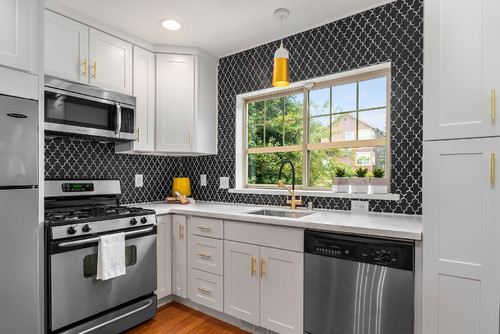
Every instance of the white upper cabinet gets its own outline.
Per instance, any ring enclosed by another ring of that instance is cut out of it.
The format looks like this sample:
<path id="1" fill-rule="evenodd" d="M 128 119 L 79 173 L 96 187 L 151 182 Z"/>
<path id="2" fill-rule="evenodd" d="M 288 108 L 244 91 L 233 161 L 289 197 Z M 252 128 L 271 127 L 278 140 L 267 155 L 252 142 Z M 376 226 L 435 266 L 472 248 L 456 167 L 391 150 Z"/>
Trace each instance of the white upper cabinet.
<path id="1" fill-rule="evenodd" d="M 132 95 L 132 44 L 91 28 L 53 12 L 45 10 L 45 68 L 46 74 L 73 81 L 90 84 L 99 87 L 126 94 Z"/>
<path id="2" fill-rule="evenodd" d="M 500 0 L 426 0 L 424 8 L 424 140 L 483 137 L 500 135 L 500 120 L 496 120 L 495 109 L 500 103 L 495 101 L 494 90 L 500 95 L 500 63 L 497 58 L 500 51 L 500 44 L 497 37 L 500 32 L 500 21 L 497 16 L 500 11 Z"/>
<path id="3" fill-rule="evenodd" d="M 157 59 L 157 112 L 156 135 L 156 151 L 181 154 L 217 154 L 217 114 L 216 97 L 217 65 L 199 56 L 170 54 L 158 54 Z"/>
<path id="4" fill-rule="evenodd" d="M 103 88 L 131 95 L 132 93 L 132 45 L 122 40 L 94 29 L 90 28 L 89 40 L 90 44 L 89 53 L 90 65 L 89 63 L 90 74 L 90 84 Z"/>
<path id="5" fill-rule="evenodd" d="M 72 81 L 84 83 L 88 84 L 89 80 L 88 69 L 88 42 L 89 28 L 84 25 L 60 15 L 47 10 L 45 10 L 45 73 L 49 75 Z"/>
<path id="6" fill-rule="evenodd" d="M 38 0 L 0 0 L 0 65 L 14 68 L 30 72 L 36 72 L 34 62 L 39 57 L 37 52 L 33 52 L 36 48 L 38 39 L 36 35 L 38 27 Z"/>
<path id="7" fill-rule="evenodd" d="M 117 144 L 115 148 L 115 152 L 150 152 L 154 151 L 155 133 L 155 59 L 154 54 L 141 48 L 134 46 L 133 49 L 133 94 L 136 98 L 136 126 L 137 140 L 133 142 L 129 142 Z"/>
<path id="8" fill-rule="evenodd" d="M 157 139 L 156 146 L 156 151 L 175 152 L 191 152 L 193 148 L 195 101 L 195 57 L 190 55 L 157 55 L 157 114 L 156 135 Z"/>

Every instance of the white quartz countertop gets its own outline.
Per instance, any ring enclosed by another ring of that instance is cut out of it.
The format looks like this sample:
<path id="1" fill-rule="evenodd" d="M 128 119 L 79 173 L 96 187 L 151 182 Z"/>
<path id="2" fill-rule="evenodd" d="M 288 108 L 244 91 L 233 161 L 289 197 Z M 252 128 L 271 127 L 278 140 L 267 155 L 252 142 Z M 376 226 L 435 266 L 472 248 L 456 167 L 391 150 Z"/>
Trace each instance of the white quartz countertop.
<path id="1" fill-rule="evenodd" d="M 421 240 L 422 232 L 422 217 L 411 215 L 376 213 L 353 213 L 349 211 L 323 210 L 315 210 L 311 211 L 298 209 L 297 212 L 312 212 L 312 214 L 299 218 L 292 218 L 276 217 L 247 214 L 250 212 L 262 209 L 267 209 L 285 211 L 291 211 L 290 209 L 275 207 L 228 204 L 221 204 L 205 202 L 184 205 L 176 204 L 168 204 L 164 202 L 148 203 L 133 204 L 143 208 L 155 210 L 157 215 L 172 214 L 179 214 L 205 217 L 276 225 L 334 232 L 349 233 L 363 235 L 417 240 Z"/>

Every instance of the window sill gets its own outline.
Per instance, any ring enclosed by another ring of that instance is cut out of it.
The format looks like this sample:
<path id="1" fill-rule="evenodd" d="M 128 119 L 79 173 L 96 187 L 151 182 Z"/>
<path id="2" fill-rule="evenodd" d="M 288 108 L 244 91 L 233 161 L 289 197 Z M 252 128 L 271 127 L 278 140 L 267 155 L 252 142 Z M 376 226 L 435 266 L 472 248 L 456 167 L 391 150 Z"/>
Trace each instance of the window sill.
<path id="1" fill-rule="evenodd" d="M 330 191 L 302 190 L 296 190 L 296 194 L 298 195 L 302 193 L 303 196 L 321 197 L 340 198 L 364 199 L 385 200 L 400 201 L 400 194 L 366 194 L 344 193 L 334 193 Z M 275 195 L 285 195 L 289 194 L 288 191 L 279 189 L 267 189 L 245 188 L 235 188 L 233 189 L 228 189 L 229 193 L 248 194 Z"/>

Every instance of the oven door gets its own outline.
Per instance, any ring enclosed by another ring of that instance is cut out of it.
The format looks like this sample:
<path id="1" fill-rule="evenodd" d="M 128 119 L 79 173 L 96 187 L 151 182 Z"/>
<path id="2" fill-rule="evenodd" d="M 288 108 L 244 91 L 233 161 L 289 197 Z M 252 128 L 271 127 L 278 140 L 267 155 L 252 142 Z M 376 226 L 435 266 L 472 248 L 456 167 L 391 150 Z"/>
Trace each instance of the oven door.
<path id="1" fill-rule="evenodd" d="M 69 242 L 65 241 L 51 243 L 50 248 L 50 322 L 49 326 L 52 331 L 85 319 L 155 291 L 157 286 L 156 251 L 156 226 L 129 231 L 126 237 L 126 274 L 115 278 L 104 281 L 96 279 L 97 265 L 97 243 L 94 238 L 84 239 Z"/>

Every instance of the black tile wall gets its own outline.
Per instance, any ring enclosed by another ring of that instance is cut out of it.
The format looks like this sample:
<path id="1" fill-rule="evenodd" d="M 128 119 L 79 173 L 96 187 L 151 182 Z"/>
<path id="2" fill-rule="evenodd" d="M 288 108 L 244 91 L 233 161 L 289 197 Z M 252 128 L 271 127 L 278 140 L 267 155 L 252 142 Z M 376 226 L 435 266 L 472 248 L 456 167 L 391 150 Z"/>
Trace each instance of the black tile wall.
<path id="1" fill-rule="evenodd" d="M 115 154 L 114 145 L 85 141 L 81 141 L 77 139 L 63 138 L 65 139 L 45 139 L 45 166 L 44 173 L 46 179 L 120 179 L 122 187 L 122 194 L 121 203 L 138 203 L 164 200 L 165 196 L 171 196 L 172 184 L 173 177 L 182 177 L 182 159 L 168 157 L 145 155 Z M 144 174 L 144 187 L 135 188 L 135 174 Z"/>
<path id="2" fill-rule="evenodd" d="M 399 0 L 389 4 L 313 29 L 285 38 L 284 43 L 290 54 L 291 81 L 299 81 L 382 63 L 391 62 L 392 83 L 391 92 L 391 191 L 401 195 L 401 201 L 370 200 L 370 211 L 415 214 L 422 214 L 422 124 L 423 30 L 423 0 Z M 231 194 L 226 190 L 218 189 L 220 176 L 230 176 L 230 186 L 234 188 L 235 168 L 235 95 L 271 87 L 273 56 L 279 45 L 277 41 L 222 58 L 219 67 L 219 81 L 218 156 L 178 158 L 143 155 L 114 154 L 114 147 L 109 145 L 66 139 L 47 139 L 45 143 L 45 178 L 118 178 L 122 181 L 123 203 L 158 201 L 171 193 L 172 177 L 191 177 L 194 198 L 201 200 L 221 202 L 284 205 L 285 196 L 242 194 Z M 312 201 L 315 207 L 329 209 L 350 210 L 350 200 L 320 197 L 304 197 L 305 202 Z M 144 188 L 134 188 L 134 177 L 136 173 L 144 174 Z M 208 174 L 208 187 L 199 187 L 199 174 Z"/>
<path id="3" fill-rule="evenodd" d="M 370 200 L 370 211 L 415 214 L 422 214 L 422 125 L 423 31 L 423 0 L 400 0 L 332 23 L 285 38 L 283 43 L 290 53 L 290 66 L 291 82 L 299 81 L 382 63 L 391 62 L 392 85 L 391 90 L 391 191 L 400 194 L 401 201 Z M 274 52 L 279 46 L 280 41 L 276 41 L 220 59 L 219 74 L 219 99 L 218 156 L 183 158 L 184 171 L 192 180 L 193 195 L 198 199 L 221 202 L 285 205 L 283 196 L 234 194 L 218 189 L 219 176 L 230 176 L 230 186 L 234 188 L 235 176 L 235 107 L 236 95 L 271 87 L 273 58 Z M 305 202 L 312 201 L 315 207 L 346 210 L 350 209 L 350 200 L 318 197 L 305 198 Z M 199 187 L 199 174 L 208 174 L 208 187 Z"/>

